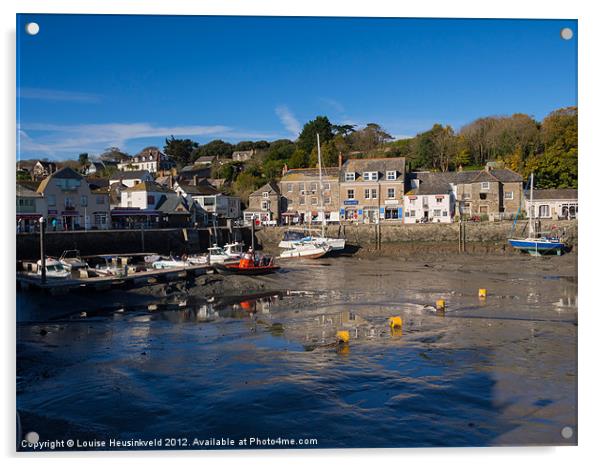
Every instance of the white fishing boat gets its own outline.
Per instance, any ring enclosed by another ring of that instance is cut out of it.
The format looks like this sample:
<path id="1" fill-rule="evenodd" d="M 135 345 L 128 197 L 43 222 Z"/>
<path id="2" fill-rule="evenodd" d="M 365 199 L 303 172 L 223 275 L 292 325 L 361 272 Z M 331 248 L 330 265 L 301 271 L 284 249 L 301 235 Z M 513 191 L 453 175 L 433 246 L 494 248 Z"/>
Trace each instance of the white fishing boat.
<path id="1" fill-rule="evenodd" d="M 88 269 L 88 263 L 80 257 L 80 254 L 78 250 L 67 250 L 60 256 L 59 261 L 67 271 L 71 272 L 73 270 L 84 269 Z"/>
<path id="2" fill-rule="evenodd" d="M 332 250 L 331 246 L 325 243 L 313 241 L 314 242 L 307 242 L 296 244 L 292 247 L 282 251 L 279 257 L 285 259 L 316 259 L 323 256 Z"/>
<path id="3" fill-rule="evenodd" d="M 238 260 L 241 256 L 232 256 L 227 253 L 224 249 L 216 245 L 208 249 L 208 253 L 205 255 L 193 256 L 189 256 L 187 260 L 192 264 L 199 265 L 211 263 L 211 264 L 220 263 L 225 263 L 223 262 Z"/>
<path id="4" fill-rule="evenodd" d="M 65 268 L 61 262 L 53 258 L 47 257 L 45 261 L 45 265 L 46 275 L 47 278 L 66 278 L 70 277 L 71 273 Z M 41 260 L 37 260 L 37 275 L 42 276 L 42 267 Z"/>
<path id="5" fill-rule="evenodd" d="M 238 242 L 231 243 L 225 244 L 223 248 L 225 252 L 230 258 L 235 259 L 240 259 L 244 253 L 244 243 Z"/>
<path id="6" fill-rule="evenodd" d="M 190 263 L 187 258 L 186 260 L 178 258 L 174 258 L 173 256 L 169 256 L 171 257 L 158 260 L 152 263 L 152 267 L 155 269 L 161 269 L 180 268 L 187 267 Z"/>
<path id="7" fill-rule="evenodd" d="M 125 268 L 117 264 L 118 257 L 110 256 L 98 256 L 102 259 L 104 259 L 105 263 L 97 265 L 93 270 L 100 276 L 121 276 L 125 274 Z"/>

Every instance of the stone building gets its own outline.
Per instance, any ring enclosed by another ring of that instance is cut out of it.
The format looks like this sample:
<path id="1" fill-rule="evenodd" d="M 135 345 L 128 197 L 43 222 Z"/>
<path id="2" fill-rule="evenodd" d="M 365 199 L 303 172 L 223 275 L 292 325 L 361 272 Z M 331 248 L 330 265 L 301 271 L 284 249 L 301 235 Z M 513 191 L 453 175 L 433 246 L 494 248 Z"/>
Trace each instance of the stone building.
<path id="1" fill-rule="evenodd" d="M 340 185 L 340 220 L 353 221 L 362 223 L 393 222 L 403 222 L 403 212 L 405 172 L 405 157 L 392 158 L 349 159 L 342 164 L 339 177 Z"/>
<path id="2" fill-rule="evenodd" d="M 324 219 L 328 222 L 339 222 L 340 193 L 339 189 L 340 185 L 339 178 L 340 169 L 336 167 L 327 167 L 322 169 L 322 189 L 320 189 L 320 177 L 318 168 L 287 169 L 285 165 L 283 175 L 279 184 L 280 192 L 282 196 L 282 214 L 283 222 L 287 224 L 308 223 L 320 223 Z"/>
<path id="3" fill-rule="evenodd" d="M 276 183 L 271 181 L 249 195 L 248 207 L 243 214 L 245 223 L 248 223 L 254 220 L 258 220 L 262 223 L 270 223 L 279 224 L 281 219 L 282 202 L 282 198 L 279 187 Z"/>
<path id="4" fill-rule="evenodd" d="M 525 201 L 527 216 L 530 216 L 532 212 L 534 218 L 559 220 L 562 219 L 574 219 L 578 218 L 578 193 L 577 189 L 535 189 L 533 192 L 533 203 L 528 197 Z"/>
<path id="5" fill-rule="evenodd" d="M 458 205 L 459 213 L 468 216 L 487 216 L 489 220 L 510 219 L 518 213 L 523 203 L 523 177 L 515 172 L 506 168 L 496 169 L 488 166 L 484 169 L 479 171 L 461 171 L 450 174 L 454 188 L 455 200 Z"/>

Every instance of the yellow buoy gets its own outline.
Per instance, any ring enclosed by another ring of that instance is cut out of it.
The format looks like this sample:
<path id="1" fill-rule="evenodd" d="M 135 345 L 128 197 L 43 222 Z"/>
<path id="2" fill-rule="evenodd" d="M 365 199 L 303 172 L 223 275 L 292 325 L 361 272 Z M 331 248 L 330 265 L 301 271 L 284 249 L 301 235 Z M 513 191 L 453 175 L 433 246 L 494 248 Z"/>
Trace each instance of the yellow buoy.
<path id="1" fill-rule="evenodd" d="M 486 298 L 487 296 L 487 290 L 485 289 L 479 289 L 479 290 L 478 294 L 479 298 Z"/>
<path id="2" fill-rule="evenodd" d="M 346 344 L 349 343 L 350 339 L 350 336 L 348 331 L 338 331 L 336 335 L 337 342 L 340 343 Z"/>
<path id="3" fill-rule="evenodd" d="M 389 324 L 391 328 L 401 328 L 402 326 L 402 318 L 399 316 L 389 317 Z"/>
<path id="4" fill-rule="evenodd" d="M 440 299 L 436 301 L 436 309 L 439 311 L 443 311 L 445 310 L 445 306 L 446 304 L 444 299 Z"/>

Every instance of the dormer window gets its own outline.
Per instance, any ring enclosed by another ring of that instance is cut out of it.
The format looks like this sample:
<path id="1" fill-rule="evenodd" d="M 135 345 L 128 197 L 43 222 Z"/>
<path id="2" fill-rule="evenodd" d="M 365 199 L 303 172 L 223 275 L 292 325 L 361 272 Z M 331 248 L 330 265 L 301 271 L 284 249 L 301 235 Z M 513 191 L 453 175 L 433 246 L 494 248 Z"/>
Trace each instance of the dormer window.
<path id="1" fill-rule="evenodd" d="M 262 193 L 264 198 L 268 198 L 269 196 L 269 192 L 264 192 Z"/>
<path id="2" fill-rule="evenodd" d="M 395 171 L 387 171 L 386 174 L 386 179 L 390 181 L 392 181 L 396 180 L 397 176 L 397 172 Z"/>
<path id="3" fill-rule="evenodd" d="M 345 175 L 345 181 L 355 181 L 355 172 L 346 172 Z"/>
<path id="4" fill-rule="evenodd" d="M 378 179 L 378 172 L 363 172 L 363 177 L 364 181 L 377 181 Z"/>

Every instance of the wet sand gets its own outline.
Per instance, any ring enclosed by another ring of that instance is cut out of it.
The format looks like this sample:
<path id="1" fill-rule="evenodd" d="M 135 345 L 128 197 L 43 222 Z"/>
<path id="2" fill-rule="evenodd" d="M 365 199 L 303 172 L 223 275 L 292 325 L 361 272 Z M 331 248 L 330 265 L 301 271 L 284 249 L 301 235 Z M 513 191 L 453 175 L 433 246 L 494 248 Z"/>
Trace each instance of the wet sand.
<path id="1" fill-rule="evenodd" d="M 202 276 L 187 286 L 148 289 L 133 293 L 73 298 L 52 303 L 19 293 L 17 402 L 25 432 L 34 430 L 49 438 L 151 438 L 162 436 L 246 438 L 252 435 L 315 438 L 319 447 L 379 447 L 501 445 L 552 445 L 576 443 L 577 327 L 577 254 L 555 257 L 471 255 L 431 254 L 390 258 L 340 257 L 284 264 L 282 273 L 263 277 Z M 334 344 L 337 330 L 348 330 L 352 339 L 347 347 Z M 402 316 L 403 330 L 390 331 L 388 317 Z M 433 307 L 437 299 L 446 299 L 446 312 L 438 313 Z M 560 432 L 567 425 L 576 433 L 567 440 Z M 487 288 L 487 299 L 478 299 L 478 288 Z"/>

